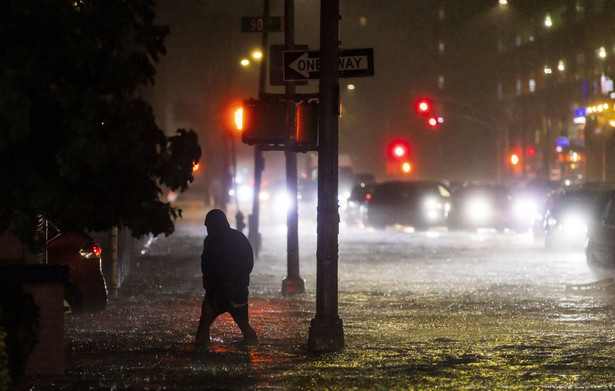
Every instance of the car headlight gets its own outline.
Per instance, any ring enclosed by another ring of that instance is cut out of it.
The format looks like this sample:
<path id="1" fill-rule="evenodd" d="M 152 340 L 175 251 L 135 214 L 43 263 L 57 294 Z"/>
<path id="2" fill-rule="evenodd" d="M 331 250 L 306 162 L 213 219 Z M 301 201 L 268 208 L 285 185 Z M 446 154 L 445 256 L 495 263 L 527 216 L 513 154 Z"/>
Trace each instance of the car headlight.
<path id="1" fill-rule="evenodd" d="M 515 201 L 513 208 L 514 215 L 518 218 L 526 218 L 524 217 L 530 218 L 536 215 L 538 212 L 537 202 L 533 200 L 527 199 L 519 199 Z"/>
<path id="2" fill-rule="evenodd" d="M 481 221 L 486 219 L 489 215 L 491 211 L 490 204 L 486 200 L 482 199 L 474 199 L 469 202 L 467 207 L 467 211 L 468 217 L 475 221 Z"/>
<path id="3" fill-rule="evenodd" d="M 424 205 L 427 210 L 437 210 L 442 208 L 442 204 L 435 198 L 428 198 L 424 200 Z"/>
<path id="4" fill-rule="evenodd" d="M 581 214 L 570 214 L 562 217 L 561 227 L 567 232 L 573 233 L 576 232 L 585 232 L 587 228 L 588 219 Z"/>

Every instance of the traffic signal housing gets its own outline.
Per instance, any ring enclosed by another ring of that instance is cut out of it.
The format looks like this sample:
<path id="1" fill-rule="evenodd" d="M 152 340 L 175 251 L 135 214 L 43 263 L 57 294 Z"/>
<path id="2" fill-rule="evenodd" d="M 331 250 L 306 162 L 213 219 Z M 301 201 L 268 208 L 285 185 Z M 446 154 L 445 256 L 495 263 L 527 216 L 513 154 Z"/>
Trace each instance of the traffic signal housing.
<path id="1" fill-rule="evenodd" d="M 411 147 L 408 141 L 401 139 L 396 139 L 388 144 L 388 148 L 387 173 L 393 175 L 409 175 L 413 169 L 411 161 Z"/>
<path id="2" fill-rule="evenodd" d="M 319 104 L 315 102 L 301 102 L 296 109 L 296 140 L 298 145 L 307 146 L 316 146 L 318 139 Z"/>
<path id="3" fill-rule="evenodd" d="M 236 111 L 235 118 L 236 125 L 240 123 L 242 132 L 241 134 L 242 142 L 248 144 L 284 144 L 289 138 L 289 132 L 287 127 L 286 114 L 286 106 L 285 102 L 279 101 L 255 100 L 248 100 L 243 102 L 240 120 Z"/>
<path id="4" fill-rule="evenodd" d="M 510 171 L 512 175 L 517 177 L 521 176 L 523 172 L 523 168 L 522 149 L 520 148 L 515 148 L 509 152 L 507 157 L 507 161 Z"/>

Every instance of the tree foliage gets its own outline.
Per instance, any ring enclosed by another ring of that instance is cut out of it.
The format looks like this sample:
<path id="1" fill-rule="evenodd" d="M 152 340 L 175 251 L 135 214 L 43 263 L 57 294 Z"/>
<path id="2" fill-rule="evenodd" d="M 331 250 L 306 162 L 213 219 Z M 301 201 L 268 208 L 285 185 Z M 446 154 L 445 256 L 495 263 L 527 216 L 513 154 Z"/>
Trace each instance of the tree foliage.
<path id="1" fill-rule="evenodd" d="M 0 6 L 0 133 L 0 232 L 10 229 L 28 244 L 34 244 L 35 227 L 39 216 L 55 221 L 67 230 L 80 229 L 99 231 L 117 226 L 130 228 L 135 235 L 172 233 L 175 218 L 182 212 L 160 200 L 161 188 L 166 186 L 173 190 L 185 190 L 192 179 L 192 167 L 202 154 L 193 130 L 179 130 L 170 138 L 156 125 L 151 106 L 138 96 L 139 87 L 154 84 L 156 62 L 165 52 L 163 42 L 169 31 L 167 27 L 154 24 L 154 0 L 4 0 Z"/>

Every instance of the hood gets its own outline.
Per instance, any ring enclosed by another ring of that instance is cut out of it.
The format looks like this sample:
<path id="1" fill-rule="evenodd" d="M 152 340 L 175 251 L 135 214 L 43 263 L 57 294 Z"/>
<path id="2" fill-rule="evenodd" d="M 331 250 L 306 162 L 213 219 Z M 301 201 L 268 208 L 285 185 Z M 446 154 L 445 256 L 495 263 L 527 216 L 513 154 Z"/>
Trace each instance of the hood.
<path id="1" fill-rule="evenodd" d="M 207 213 L 204 224 L 207 228 L 209 235 L 224 232 L 230 229 L 230 225 L 228 221 L 226 216 L 222 210 L 218 209 L 214 209 Z"/>

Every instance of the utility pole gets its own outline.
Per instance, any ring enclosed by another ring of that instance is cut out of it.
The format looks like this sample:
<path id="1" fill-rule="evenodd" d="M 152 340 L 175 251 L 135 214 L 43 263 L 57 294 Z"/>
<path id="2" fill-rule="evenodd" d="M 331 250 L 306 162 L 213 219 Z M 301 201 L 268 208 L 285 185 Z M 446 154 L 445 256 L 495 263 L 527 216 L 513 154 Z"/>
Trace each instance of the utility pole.
<path id="1" fill-rule="evenodd" d="M 339 95 L 338 70 L 339 50 L 338 46 L 339 0 L 321 0 L 320 41 L 320 80 L 319 89 L 320 107 L 319 130 L 318 183 L 317 237 L 317 274 L 316 313 L 310 324 L 308 350 L 313 353 L 341 350 L 344 345 L 343 325 L 338 313 L 338 241 L 339 223 L 338 200 L 338 127 Z"/>
<path id="2" fill-rule="evenodd" d="M 304 280 L 300 277 L 299 266 L 298 223 L 298 208 L 297 197 L 298 189 L 297 166 L 297 152 L 293 151 L 285 151 L 286 171 L 286 187 L 291 201 L 290 206 L 287 212 L 287 276 L 282 283 L 282 295 L 288 295 L 297 294 L 305 292 L 305 285 Z M 295 45 L 294 38 L 294 0 L 285 0 L 285 46 L 286 50 L 293 50 Z M 294 139 L 295 119 L 295 101 L 289 98 L 286 103 L 287 111 L 287 118 L 290 134 Z M 295 94 L 295 82 L 287 82 L 285 85 L 285 94 L 291 96 Z"/>

